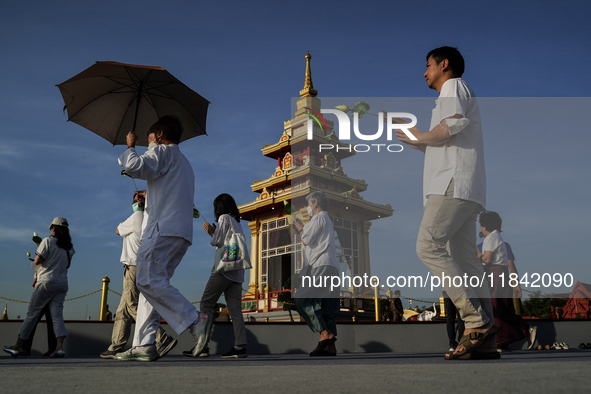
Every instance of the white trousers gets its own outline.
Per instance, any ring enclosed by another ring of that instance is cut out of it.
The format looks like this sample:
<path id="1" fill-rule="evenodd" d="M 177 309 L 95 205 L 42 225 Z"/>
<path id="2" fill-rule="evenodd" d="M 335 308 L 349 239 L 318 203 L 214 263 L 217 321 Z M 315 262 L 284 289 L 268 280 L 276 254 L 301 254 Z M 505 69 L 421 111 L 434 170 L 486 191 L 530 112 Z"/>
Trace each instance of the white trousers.
<path id="1" fill-rule="evenodd" d="M 19 331 L 18 337 L 24 340 L 28 339 L 44 307 L 48 304 L 52 318 L 54 331 L 56 337 L 66 337 L 66 331 L 63 318 L 63 305 L 68 289 L 68 283 L 38 282 L 32 294 L 29 305 L 27 315 Z"/>
<path id="2" fill-rule="evenodd" d="M 174 287 L 170 284 L 170 280 L 191 243 L 181 237 L 163 237 L 156 231 L 149 239 L 143 239 L 138 251 L 137 261 L 136 284 L 140 292 L 133 346 L 143 346 L 154 344 L 156 339 L 156 334 L 162 318 L 166 321 L 175 332 L 179 335 L 198 319 L 198 314 L 195 307 Z"/>

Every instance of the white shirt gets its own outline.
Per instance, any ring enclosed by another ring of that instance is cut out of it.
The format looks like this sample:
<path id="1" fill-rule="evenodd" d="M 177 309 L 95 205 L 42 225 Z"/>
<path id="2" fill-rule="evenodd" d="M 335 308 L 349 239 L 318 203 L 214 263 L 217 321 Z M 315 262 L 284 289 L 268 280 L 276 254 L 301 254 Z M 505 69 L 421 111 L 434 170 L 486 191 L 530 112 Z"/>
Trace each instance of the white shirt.
<path id="1" fill-rule="evenodd" d="M 223 213 L 218 219 L 218 224 L 210 242 L 211 245 L 216 247 L 216 253 L 219 248 L 224 246 L 224 242 L 227 235 L 231 228 L 230 221 L 231 220 L 234 227 L 235 233 L 243 233 L 242 225 L 229 215 Z M 244 282 L 244 276 L 245 270 L 241 269 L 239 270 L 223 272 L 222 271 L 222 275 L 227 279 L 231 281 L 240 283 Z"/>
<path id="2" fill-rule="evenodd" d="M 480 114 L 477 101 L 471 88 L 460 78 L 451 78 L 444 83 L 432 114 L 430 130 L 439 125 L 442 120 L 458 114 L 469 121 L 468 125 L 456 134 L 442 146 L 426 146 L 423 187 L 425 204 L 429 195 L 444 195 L 453 177 L 454 180 L 454 198 L 472 201 L 485 207 L 486 199 L 486 184 L 484 160 L 484 150 Z M 456 131 L 450 127 L 452 134 Z"/>
<path id="3" fill-rule="evenodd" d="M 194 175 L 191 165 L 176 144 L 167 145 L 161 144 L 139 156 L 134 148 L 129 148 L 119 157 L 127 174 L 135 178 L 147 180 L 146 205 L 147 220 L 142 239 L 146 239 L 152 236 L 155 231 L 159 231 L 160 236 L 181 237 L 192 243 L 193 231 L 193 218 L 192 214 L 194 195 Z"/>
<path id="4" fill-rule="evenodd" d="M 123 246 L 120 261 L 124 264 L 132 266 L 136 266 L 137 260 L 137 252 L 140 245 L 142 224 L 143 220 L 143 211 L 136 211 L 126 220 L 118 225 L 117 230 L 118 228 L 119 235 L 123 237 Z"/>
<path id="5" fill-rule="evenodd" d="M 303 231 L 301 235 L 301 241 L 307 245 L 304 248 L 304 269 L 308 264 L 311 268 L 315 268 L 326 265 L 331 265 L 340 270 L 340 267 L 334 251 L 335 249 L 335 244 L 334 240 L 335 236 L 332 222 L 326 211 L 322 211 L 314 215 L 308 223 L 303 227 Z"/>
<path id="6" fill-rule="evenodd" d="M 43 258 L 43 262 L 40 269 L 37 272 L 37 283 L 45 283 L 49 282 L 54 283 L 67 283 L 68 281 L 67 277 L 68 257 L 66 250 L 58 247 L 57 244 L 57 238 L 50 236 L 51 237 L 44 238 L 37 249 L 36 254 Z M 69 251 L 71 259 L 75 252 L 74 247 Z"/>
<path id="7" fill-rule="evenodd" d="M 508 266 L 508 262 L 507 253 L 506 247 L 498 231 L 494 229 L 484 240 L 482 248 L 483 253 L 486 251 L 491 251 L 493 254 L 493 261 L 489 264 L 494 265 Z"/>

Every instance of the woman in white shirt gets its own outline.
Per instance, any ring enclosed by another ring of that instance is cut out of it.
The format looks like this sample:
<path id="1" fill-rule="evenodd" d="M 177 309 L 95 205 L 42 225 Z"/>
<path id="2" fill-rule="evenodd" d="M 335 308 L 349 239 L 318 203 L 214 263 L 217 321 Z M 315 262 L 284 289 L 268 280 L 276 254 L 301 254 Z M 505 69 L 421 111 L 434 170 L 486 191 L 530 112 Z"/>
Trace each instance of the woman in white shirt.
<path id="1" fill-rule="evenodd" d="M 63 318 L 63 305 L 68 289 L 67 271 L 70 267 L 71 259 L 75 252 L 71 240 L 68 221 L 62 217 L 55 217 L 49 228 L 52 235 L 41 242 L 36 252 L 36 257 L 33 264 L 37 272 L 37 281 L 29 305 L 27 315 L 20 329 L 15 346 L 4 346 L 3 350 L 15 357 L 19 356 L 19 351 L 23 343 L 29 336 L 40 314 L 45 306 L 49 305 L 53 322 L 53 326 L 57 342 L 56 350 L 49 357 L 64 357 L 63 344 L 66 335 L 66 331 Z"/>
<path id="2" fill-rule="evenodd" d="M 200 332 L 200 339 L 193 350 L 183 352 L 184 355 L 191 357 L 209 357 L 208 343 L 213 323 L 213 308 L 223 292 L 231 316 L 234 330 L 235 344 L 229 351 L 221 355 L 222 358 L 247 358 L 246 347 L 247 342 L 245 326 L 242 313 L 242 284 L 244 280 L 245 269 L 240 269 L 221 273 L 212 272 L 201 299 L 198 328 Z M 224 246 L 224 241 L 231 228 L 236 233 L 244 233 L 240 221 L 240 213 L 232 196 L 224 193 L 218 196 L 213 202 L 215 218 L 219 226 L 211 225 L 205 221 L 203 225 L 204 229 L 212 238 L 210 244 L 218 249 Z"/>
<path id="3" fill-rule="evenodd" d="M 328 207 L 328 196 L 323 192 L 317 191 L 306 196 L 307 209 L 310 220 L 305 226 L 298 220 L 294 220 L 294 225 L 300 234 L 304 253 L 304 264 L 300 273 L 301 281 L 295 295 L 296 308 L 313 332 L 320 333 L 320 339 L 316 348 L 311 352 L 309 356 L 336 356 L 336 349 L 335 345 L 337 332 L 336 320 L 340 307 L 340 288 L 331 289 L 322 285 L 333 283 L 330 279 L 324 281 L 325 277 L 339 276 L 339 264 L 335 254 L 334 233 L 332 222 L 326 211 Z"/>
<path id="4" fill-rule="evenodd" d="M 482 247 L 482 253 L 477 249 L 479 258 L 483 264 L 488 277 L 495 324 L 499 329 L 496 335 L 497 348 L 500 352 L 509 351 L 510 344 L 527 338 L 529 343 L 528 349 L 532 348 L 536 337 L 536 328 L 531 328 L 521 316 L 516 315 L 513 303 L 513 288 L 510 284 L 516 284 L 516 280 L 510 281 L 508 266 L 508 260 L 506 247 L 500 235 L 502 220 L 498 213 L 490 211 L 485 211 L 480 214 L 480 222 L 481 230 L 485 237 Z"/>

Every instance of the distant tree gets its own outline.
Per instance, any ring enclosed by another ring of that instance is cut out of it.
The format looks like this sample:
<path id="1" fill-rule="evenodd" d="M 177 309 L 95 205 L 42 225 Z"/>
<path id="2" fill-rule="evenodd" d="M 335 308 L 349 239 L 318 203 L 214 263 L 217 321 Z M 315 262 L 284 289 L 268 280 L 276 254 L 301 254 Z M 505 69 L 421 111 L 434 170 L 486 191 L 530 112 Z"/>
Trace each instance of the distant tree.
<path id="1" fill-rule="evenodd" d="M 544 319 L 549 319 L 551 315 L 550 307 L 558 307 L 562 308 L 566 305 L 567 301 L 565 300 L 553 298 L 548 294 L 544 294 L 540 291 L 536 291 L 531 293 L 529 298 L 523 302 L 524 315 L 529 316 L 536 317 Z"/>

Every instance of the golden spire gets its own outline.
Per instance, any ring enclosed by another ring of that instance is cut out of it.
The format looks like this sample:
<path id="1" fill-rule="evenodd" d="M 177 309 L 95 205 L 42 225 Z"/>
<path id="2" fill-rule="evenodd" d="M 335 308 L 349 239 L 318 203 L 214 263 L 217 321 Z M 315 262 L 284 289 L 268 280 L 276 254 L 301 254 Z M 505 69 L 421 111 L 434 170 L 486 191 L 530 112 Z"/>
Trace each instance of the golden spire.
<path id="1" fill-rule="evenodd" d="M 4 311 L 1 317 L 0 316 L 0 320 L 9 320 L 7 312 L 7 303 L 4 310 Z"/>
<path id="2" fill-rule="evenodd" d="M 314 89 L 312 81 L 311 72 L 310 62 L 311 56 L 308 51 L 305 57 L 306 59 L 306 71 L 304 88 L 300 92 L 300 97 L 316 97 L 318 93 L 317 90 Z"/>

